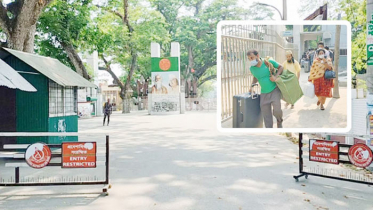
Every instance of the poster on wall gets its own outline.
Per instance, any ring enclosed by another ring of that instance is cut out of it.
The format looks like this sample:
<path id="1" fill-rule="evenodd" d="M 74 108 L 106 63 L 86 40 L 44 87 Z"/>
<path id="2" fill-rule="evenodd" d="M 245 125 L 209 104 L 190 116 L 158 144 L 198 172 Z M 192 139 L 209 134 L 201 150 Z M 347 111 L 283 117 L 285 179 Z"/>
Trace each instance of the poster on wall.
<path id="1" fill-rule="evenodd" d="M 179 59 L 179 51 L 178 44 L 173 43 L 171 46 L 171 57 L 160 57 L 160 52 L 159 45 L 153 43 L 152 46 L 151 71 L 151 78 L 152 82 L 151 87 L 151 95 L 150 114 L 176 113 L 180 113 L 180 82 Z"/>

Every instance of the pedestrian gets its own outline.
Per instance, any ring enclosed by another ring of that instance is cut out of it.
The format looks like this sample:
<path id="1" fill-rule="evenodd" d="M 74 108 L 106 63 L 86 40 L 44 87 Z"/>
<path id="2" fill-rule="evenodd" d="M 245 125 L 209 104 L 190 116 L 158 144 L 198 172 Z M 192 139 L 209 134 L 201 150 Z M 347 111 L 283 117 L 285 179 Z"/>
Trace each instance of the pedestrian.
<path id="1" fill-rule="evenodd" d="M 283 118 L 283 113 L 281 107 L 281 101 L 282 95 L 280 90 L 277 86 L 275 82 L 276 80 L 282 72 L 283 68 L 280 64 L 275 61 L 271 59 L 269 61 L 274 67 L 279 69 L 275 75 L 271 75 L 269 68 L 269 63 L 259 56 L 259 51 L 252 49 L 247 52 L 247 57 L 249 60 L 251 65 L 250 70 L 254 78 L 252 84 L 259 82 L 261 89 L 260 102 L 260 106 L 266 128 L 273 128 L 273 116 L 275 116 L 277 123 L 277 128 L 282 128 Z M 250 88 L 249 92 L 252 92 L 252 88 Z"/>
<path id="2" fill-rule="evenodd" d="M 330 50 L 328 46 L 325 46 L 325 51 L 326 49 L 329 53 L 329 58 L 330 56 L 332 63 L 334 60 L 334 53 Z"/>
<path id="3" fill-rule="evenodd" d="M 325 110 L 324 103 L 325 105 L 326 99 L 327 98 L 331 98 L 332 96 L 332 89 L 334 86 L 334 79 L 325 79 L 324 76 L 326 70 L 331 70 L 333 69 L 331 59 L 326 57 L 324 49 L 321 49 L 317 50 L 317 57 L 315 58 L 311 68 L 310 75 L 308 80 L 309 82 L 313 82 L 315 90 L 315 94 L 318 98 L 317 106 L 321 105 L 320 106 L 320 110 Z"/>
<path id="4" fill-rule="evenodd" d="M 318 48 L 315 52 L 314 55 L 314 57 L 317 57 L 317 50 L 320 49 L 324 49 L 325 55 L 327 58 L 330 58 L 330 55 L 328 50 L 325 50 L 324 44 L 321 40 L 318 44 Z"/>
<path id="5" fill-rule="evenodd" d="M 295 60 L 293 56 L 292 51 L 289 50 L 285 52 L 286 54 L 286 59 L 283 63 L 282 65 L 284 69 L 286 69 L 293 73 L 297 76 L 299 82 L 301 68 L 299 62 Z M 285 107 L 286 109 L 289 105 L 289 103 L 286 103 Z M 291 109 L 294 109 L 294 104 L 291 104 Z"/>
<path id="6" fill-rule="evenodd" d="M 103 109 L 104 114 L 103 125 L 104 127 L 105 123 L 106 117 L 108 118 L 107 122 L 107 126 L 109 125 L 110 117 L 110 116 L 112 113 L 112 104 L 110 103 L 110 99 L 108 99 L 107 102 L 105 102 Z"/>

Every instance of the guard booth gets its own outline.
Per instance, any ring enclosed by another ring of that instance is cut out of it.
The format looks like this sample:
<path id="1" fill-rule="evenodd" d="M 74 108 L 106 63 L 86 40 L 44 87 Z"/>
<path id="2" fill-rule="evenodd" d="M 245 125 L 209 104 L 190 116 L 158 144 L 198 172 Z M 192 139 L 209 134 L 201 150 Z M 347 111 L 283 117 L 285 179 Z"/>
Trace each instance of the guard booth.
<path id="1" fill-rule="evenodd" d="M 56 59 L 18 51 L 5 48 L 1 48 L 0 53 L 0 59 L 10 66 L 16 71 L 38 91 L 34 92 L 27 92 L 9 89 L 6 94 L 0 94 L 0 101 L 8 101 L 9 105 L 5 107 L 4 112 L 13 112 L 8 118 L 6 131 L 9 132 L 78 132 L 77 101 L 77 87 L 91 87 L 96 88 L 96 86 Z M 34 137 L 30 138 L 18 137 L 11 139 L 2 139 L 6 137 L 1 137 L 1 140 L 9 140 L 16 143 L 27 144 L 38 142 L 44 142 L 48 144 L 55 144 L 68 141 L 77 141 L 77 137 L 73 136 L 57 137 Z"/>

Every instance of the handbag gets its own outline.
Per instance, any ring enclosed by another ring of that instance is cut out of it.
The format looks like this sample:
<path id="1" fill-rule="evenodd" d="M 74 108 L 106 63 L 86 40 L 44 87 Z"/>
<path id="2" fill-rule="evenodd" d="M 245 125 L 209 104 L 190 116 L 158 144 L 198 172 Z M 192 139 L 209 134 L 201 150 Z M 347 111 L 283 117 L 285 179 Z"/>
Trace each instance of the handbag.
<path id="1" fill-rule="evenodd" d="M 280 90 L 282 94 L 282 99 L 286 102 L 293 105 L 303 96 L 303 92 L 299 84 L 299 82 L 297 76 L 292 72 L 286 69 L 284 69 L 275 82 L 277 86 Z M 267 57 L 266 60 L 269 64 L 269 68 L 270 74 L 271 75 L 275 74 L 275 69 L 273 66 L 269 61 L 269 57 Z"/>
<path id="2" fill-rule="evenodd" d="M 336 78 L 336 75 L 334 71 L 330 70 L 326 70 L 324 76 L 325 79 L 332 79 Z"/>

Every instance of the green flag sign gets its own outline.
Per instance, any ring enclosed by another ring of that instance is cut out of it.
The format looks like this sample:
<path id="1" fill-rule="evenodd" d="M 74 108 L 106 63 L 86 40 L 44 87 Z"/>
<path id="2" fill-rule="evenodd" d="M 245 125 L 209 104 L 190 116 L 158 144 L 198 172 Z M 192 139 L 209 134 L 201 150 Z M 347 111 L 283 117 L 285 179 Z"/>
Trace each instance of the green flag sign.
<path id="1" fill-rule="evenodd" d="M 179 71 L 178 67 L 178 57 L 159 58 L 157 58 L 153 57 L 152 59 L 151 57 L 151 71 L 154 72 L 164 72 L 175 71 Z"/>
<path id="2" fill-rule="evenodd" d="M 367 41 L 367 65 L 373 65 L 373 41 L 372 43 L 373 37 L 373 24 L 368 24 L 367 30 L 368 28 Z"/>

